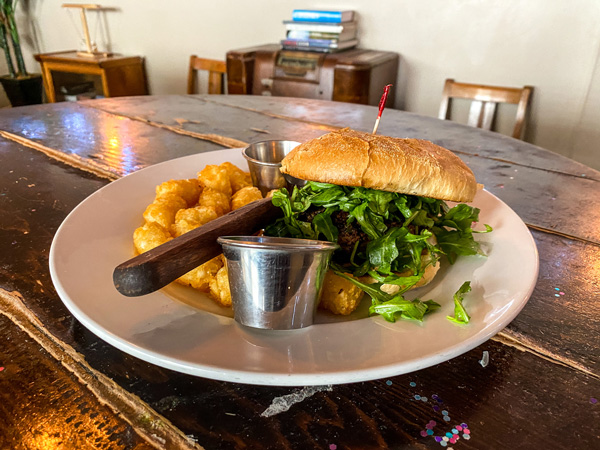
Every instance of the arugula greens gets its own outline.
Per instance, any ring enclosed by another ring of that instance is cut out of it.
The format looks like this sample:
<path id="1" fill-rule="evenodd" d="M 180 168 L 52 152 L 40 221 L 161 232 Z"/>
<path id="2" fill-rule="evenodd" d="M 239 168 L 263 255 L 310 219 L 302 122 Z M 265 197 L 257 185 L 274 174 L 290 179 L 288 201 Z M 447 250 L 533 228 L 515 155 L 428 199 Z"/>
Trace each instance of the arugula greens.
<path id="1" fill-rule="evenodd" d="M 265 229 L 265 234 L 271 236 L 317 239 L 323 239 L 339 243 L 342 249 L 335 253 L 332 267 L 337 274 L 349 280 L 369 294 L 372 299 L 371 314 L 380 314 L 390 321 L 400 318 L 422 320 L 424 315 L 440 307 L 434 301 L 404 300 L 403 294 L 421 279 L 427 266 L 435 264 L 444 255 L 452 265 L 458 256 L 483 254 L 479 245 L 473 238 L 472 223 L 478 221 L 479 209 L 465 204 L 459 204 L 451 208 L 442 200 L 358 187 L 350 187 L 309 181 L 300 190 L 295 186 L 291 194 L 285 188 L 275 192 L 272 199 L 274 205 L 282 209 L 285 215 Z M 400 286 L 399 292 L 392 297 L 379 289 L 384 283 Z M 369 275 L 376 283 L 368 285 L 355 278 Z M 493 230 L 487 224 L 485 233 Z"/>
<path id="2" fill-rule="evenodd" d="M 394 322 L 399 318 L 421 321 L 426 314 L 438 309 L 440 305 L 432 300 L 424 302 L 418 299 L 410 301 L 405 299 L 401 293 L 393 295 L 388 294 L 380 290 L 383 283 L 367 284 L 363 283 L 332 267 L 335 274 L 350 281 L 358 286 L 371 296 L 372 300 L 372 304 L 369 309 L 369 314 L 381 314 L 388 322 Z"/>
<path id="3" fill-rule="evenodd" d="M 464 307 L 462 302 L 465 294 L 471 291 L 470 281 L 465 281 L 458 290 L 453 296 L 455 308 L 454 309 L 454 317 L 450 316 L 446 316 L 449 320 L 456 323 L 463 324 L 469 323 L 470 317 L 466 311 Z"/>

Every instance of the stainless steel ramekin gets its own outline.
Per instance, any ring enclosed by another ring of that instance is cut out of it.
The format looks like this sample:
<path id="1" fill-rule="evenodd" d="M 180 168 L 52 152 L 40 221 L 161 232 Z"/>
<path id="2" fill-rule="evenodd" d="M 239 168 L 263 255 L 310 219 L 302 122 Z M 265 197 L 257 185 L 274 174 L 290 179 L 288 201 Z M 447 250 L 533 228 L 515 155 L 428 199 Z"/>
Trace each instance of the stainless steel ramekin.
<path id="1" fill-rule="evenodd" d="M 324 278 L 332 252 L 337 248 L 337 244 L 325 241 L 259 236 L 227 236 L 218 238 L 227 261 L 234 317 L 237 322 L 246 326 L 265 329 L 286 330 L 306 327 L 312 324 Z"/>

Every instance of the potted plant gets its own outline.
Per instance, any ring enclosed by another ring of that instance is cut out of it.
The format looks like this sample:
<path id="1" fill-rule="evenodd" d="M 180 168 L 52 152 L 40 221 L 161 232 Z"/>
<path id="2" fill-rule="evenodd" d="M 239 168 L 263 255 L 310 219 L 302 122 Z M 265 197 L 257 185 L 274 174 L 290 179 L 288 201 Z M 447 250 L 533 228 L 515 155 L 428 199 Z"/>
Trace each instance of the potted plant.
<path id="1" fill-rule="evenodd" d="M 12 106 L 19 106 L 24 105 L 37 104 L 42 102 L 42 77 L 38 74 L 29 74 L 26 69 L 24 62 L 20 44 L 20 40 L 15 17 L 15 10 L 18 0 L 0 0 L 0 47 L 4 52 L 9 73 L 0 77 L 0 81 Z M 16 65 L 12 62 L 16 60 Z"/>

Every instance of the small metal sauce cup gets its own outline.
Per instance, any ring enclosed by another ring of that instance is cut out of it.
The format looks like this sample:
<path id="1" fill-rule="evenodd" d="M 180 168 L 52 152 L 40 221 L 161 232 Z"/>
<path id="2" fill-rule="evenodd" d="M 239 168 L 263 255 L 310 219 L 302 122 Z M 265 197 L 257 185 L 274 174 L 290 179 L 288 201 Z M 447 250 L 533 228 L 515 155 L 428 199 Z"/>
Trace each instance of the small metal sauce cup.
<path id="1" fill-rule="evenodd" d="M 302 328 L 312 325 L 324 278 L 332 252 L 338 248 L 337 244 L 325 241 L 259 236 L 228 236 L 218 238 L 226 258 L 235 320 L 245 326 L 264 329 L 285 330 Z"/>
<path id="2" fill-rule="evenodd" d="M 251 144 L 243 150 L 243 156 L 247 159 L 253 185 L 258 187 L 264 196 L 271 190 L 286 187 L 289 189 L 292 187 L 286 180 L 280 170 L 282 159 L 294 148 L 300 144 L 300 142 L 284 140 L 268 140 Z"/>

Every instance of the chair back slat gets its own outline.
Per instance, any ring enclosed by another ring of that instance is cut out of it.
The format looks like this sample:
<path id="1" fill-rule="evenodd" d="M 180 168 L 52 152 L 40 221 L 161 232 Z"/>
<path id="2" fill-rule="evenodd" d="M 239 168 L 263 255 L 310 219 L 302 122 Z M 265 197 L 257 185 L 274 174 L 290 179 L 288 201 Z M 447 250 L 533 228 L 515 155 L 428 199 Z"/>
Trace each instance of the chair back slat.
<path id="1" fill-rule="evenodd" d="M 225 61 L 223 61 L 201 58 L 195 55 L 191 55 L 190 60 L 188 73 L 187 94 L 193 94 L 197 93 L 197 71 L 208 71 L 208 94 L 224 94 L 226 67 Z"/>
<path id="2" fill-rule="evenodd" d="M 472 103 L 469 112 L 468 125 L 489 130 L 493 130 L 498 103 L 517 104 L 517 111 L 512 136 L 521 140 L 524 124 L 533 90 L 529 85 L 522 88 L 516 88 L 463 83 L 456 82 L 452 79 L 447 79 L 444 86 L 438 118 L 449 121 L 453 98 L 471 99 Z"/>
<path id="3" fill-rule="evenodd" d="M 467 125 L 487 130 L 491 130 L 494 122 L 496 111 L 496 102 L 473 101 L 470 107 Z"/>

